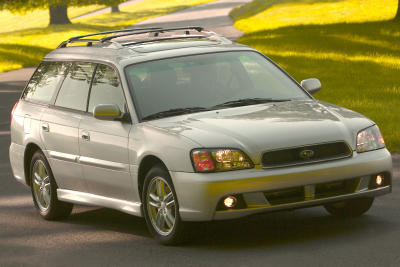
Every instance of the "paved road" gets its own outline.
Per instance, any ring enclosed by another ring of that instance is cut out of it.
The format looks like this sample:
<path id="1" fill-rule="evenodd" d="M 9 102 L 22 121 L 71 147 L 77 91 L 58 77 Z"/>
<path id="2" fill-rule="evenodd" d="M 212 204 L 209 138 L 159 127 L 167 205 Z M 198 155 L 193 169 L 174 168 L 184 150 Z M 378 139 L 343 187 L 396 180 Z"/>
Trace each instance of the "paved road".
<path id="1" fill-rule="evenodd" d="M 260 215 L 233 221 L 197 224 L 194 230 L 192 243 L 179 247 L 163 247 L 154 242 L 147 231 L 144 220 L 108 209 L 81 207 L 75 207 L 73 213 L 67 220 L 60 222 L 48 222 L 41 219 L 34 210 L 29 190 L 12 179 L 8 158 L 8 146 L 10 142 L 8 133 L 9 123 L 9 111 L 19 96 L 22 86 L 33 69 L 29 69 L 0 74 L 0 261 L 0 266 L 176 266 L 342 266 L 400 266 L 400 195 L 400 155 L 394 155 L 395 173 L 393 193 L 377 199 L 372 209 L 363 217 L 354 219 L 340 220 L 332 218 L 320 207 L 301 210 Z"/>
<path id="2" fill-rule="evenodd" d="M 101 9 L 91 12 L 88 13 L 77 17 L 71 18 L 74 19 L 78 19 L 85 18 L 97 15 L 105 14 L 106 13 L 110 13 L 111 11 L 111 7 L 107 7 L 102 9 Z M 130 1 L 126 1 L 118 5 L 120 8 L 128 5 L 142 1 L 144 0 L 128 0 Z"/>
<path id="3" fill-rule="evenodd" d="M 154 18 L 140 22 L 132 27 L 171 27 L 194 26 L 202 26 L 208 29 L 219 33 L 232 40 L 237 40 L 243 33 L 232 26 L 233 23 L 229 16 L 229 12 L 235 7 L 241 5 L 251 2 L 251 0 L 222 0 L 213 2 L 199 6 L 193 7 L 167 15 Z"/>

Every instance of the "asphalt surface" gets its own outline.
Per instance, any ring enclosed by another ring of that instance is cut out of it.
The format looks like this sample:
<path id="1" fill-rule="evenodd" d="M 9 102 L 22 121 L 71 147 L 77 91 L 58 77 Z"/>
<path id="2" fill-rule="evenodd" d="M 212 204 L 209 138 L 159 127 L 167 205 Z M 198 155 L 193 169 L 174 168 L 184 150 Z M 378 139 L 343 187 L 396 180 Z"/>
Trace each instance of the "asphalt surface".
<path id="1" fill-rule="evenodd" d="M 359 218 L 342 220 L 331 217 L 321 207 L 259 215 L 232 221 L 195 224 L 192 233 L 192 242 L 178 247 L 166 247 L 158 245 L 149 235 L 144 220 L 111 209 L 76 206 L 68 219 L 57 222 L 49 222 L 40 218 L 33 206 L 29 189 L 15 181 L 12 176 L 8 158 L 10 110 L 19 97 L 22 88 L 33 69 L 26 69 L 0 74 L 0 266 L 241 266 L 400 266 L 400 208 L 399 204 L 400 172 L 400 155 L 393 155 L 394 165 L 393 193 L 376 199 L 374 205 L 367 214 Z"/>
<path id="2" fill-rule="evenodd" d="M 181 11 L 142 21 L 134 25 L 133 28 L 144 27 L 167 27 L 165 28 L 173 27 L 196 26 L 201 26 L 209 30 L 219 33 L 232 40 L 237 40 L 243 33 L 232 26 L 233 22 L 229 16 L 230 11 L 235 7 L 251 2 L 251 0 L 221 0 L 212 2 L 202 5 L 189 8 Z"/>
<path id="3" fill-rule="evenodd" d="M 71 18 L 74 19 L 78 19 L 85 18 L 97 15 L 105 14 L 106 13 L 110 13 L 111 11 L 111 7 L 107 7 L 105 8 L 104 8 L 90 12 L 86 14 L 77 17 Z M 135 3 L 142 1 L 144 0 L 128 0 L 130 1 L 126 1 L 118 5 L 119 7 L 119 8 Z"/>

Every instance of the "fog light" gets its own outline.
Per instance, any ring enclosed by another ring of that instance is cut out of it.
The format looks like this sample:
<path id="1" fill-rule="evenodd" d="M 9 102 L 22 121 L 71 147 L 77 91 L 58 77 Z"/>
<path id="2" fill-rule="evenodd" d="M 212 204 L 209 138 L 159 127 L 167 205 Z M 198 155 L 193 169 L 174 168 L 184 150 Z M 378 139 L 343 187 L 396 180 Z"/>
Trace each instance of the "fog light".
<path id="1" fill-rule="evenodd" d="M 383 177 L 381 175 L 377 175 L 376 180 L 376 184 L 379 186 L 383 184 Z"/>
<path id="2" fill-rule="evenodd" d="M 233 196 L 229 196 L 225 198 L 224 201 L 224 205 L 228 208 L 232 208 L 236 205 L 237 201 L 237 199 Z"/>

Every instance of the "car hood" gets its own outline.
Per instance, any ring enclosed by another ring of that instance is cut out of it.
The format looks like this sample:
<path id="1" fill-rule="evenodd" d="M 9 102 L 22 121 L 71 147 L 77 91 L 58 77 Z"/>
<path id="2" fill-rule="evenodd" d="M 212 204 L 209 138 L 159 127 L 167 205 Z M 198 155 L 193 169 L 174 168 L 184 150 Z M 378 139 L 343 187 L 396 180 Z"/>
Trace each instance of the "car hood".
<path id="1" fill-rule="evenodd" d="M 313 100 L 303 100 L 272 103 L 238 107 L 190 114 L 150 121 L 148 124 L 174 134 L 182 135 L 198 143 L 200 147 L 215 148 L 219 147 L 238 148 L 246 152 L 253 160 L 257 162 L 262 152 L 269 150 L 292 147 L 336 141 L 346 141 L 355 150 L 356 135 L 358 131 L 373 124 L 370 120 L 355 112 L 338 106 Z"/>

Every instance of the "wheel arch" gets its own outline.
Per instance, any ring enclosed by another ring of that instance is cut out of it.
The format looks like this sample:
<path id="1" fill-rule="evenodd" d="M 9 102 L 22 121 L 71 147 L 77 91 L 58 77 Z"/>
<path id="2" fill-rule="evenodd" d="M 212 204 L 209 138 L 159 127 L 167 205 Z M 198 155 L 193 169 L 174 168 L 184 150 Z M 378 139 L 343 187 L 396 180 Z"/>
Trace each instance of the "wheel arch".
<path id="1" fill-rule="evenodd" d="M 153 155 L 146 155 L 141 161 L 139 165 L 138 174 L 138 184 L 137 182 L 138 188 L 139 196 L 142 201 L 142 194 L 143 186 L 146 175 L 150 169 L 154 166 L 158 164 L 161 164 L 168 172 L 168 168 L 167 168 L 165 163 L 158 157 Z"/>
<path id="2" fill-rule="evenodd" d="M 37 144 L 33 143 L 28 143 L 26 146 L 24 154 L 24 167 L 25 181 L 27 185 L 30 185 L 30 166 L 31 160 L 35 152 L 39 150 L 42 151 L 42 150 Z"/>

